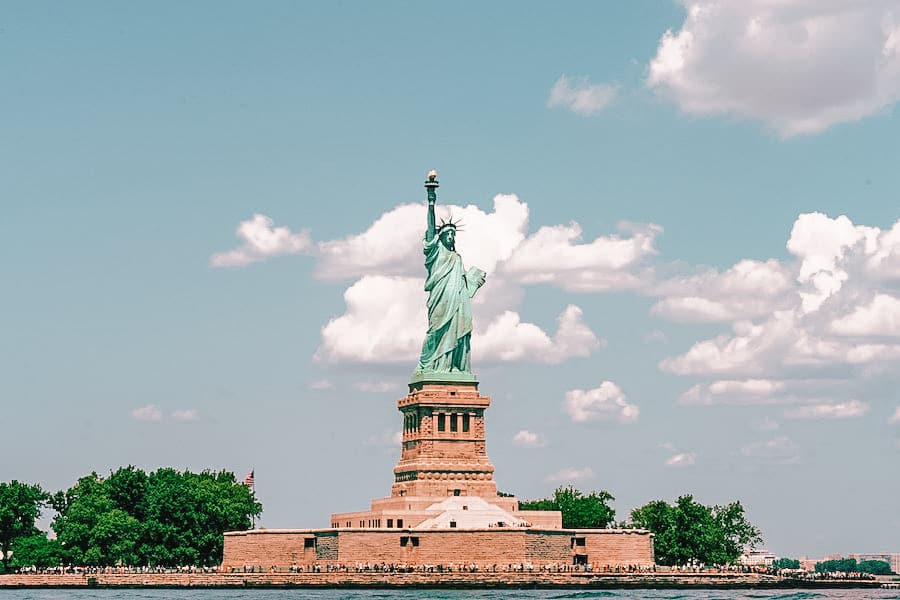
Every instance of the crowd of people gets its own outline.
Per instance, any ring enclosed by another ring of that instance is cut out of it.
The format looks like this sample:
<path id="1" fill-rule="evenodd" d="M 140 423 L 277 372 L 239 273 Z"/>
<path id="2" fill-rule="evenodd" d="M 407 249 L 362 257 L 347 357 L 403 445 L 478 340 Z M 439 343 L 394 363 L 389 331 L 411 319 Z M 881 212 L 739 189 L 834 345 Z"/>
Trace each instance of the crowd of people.
<path id="1" fill-rule="evenodd" d="M 351 564 L 331 563 L 304 565 L 293 564 L 289 567 L 250 565 L 226 568 L 219 566 L 184 566 L 174 567 L 152 566 L 79 566 L 69 565 L 44 568 L 24 567 L 14 570 L 18 574 L 62 575 L 67 574 L 85 575 L 108 574 L 170 574 L 187 573 L 200 574 L 233 573 L 442 573 L 514 573 L 518 572 L 557 573 L 633 574 L 642 573 L 732 573 L 774 575 L 793 579 L 810 580 L 874 580 L 874 575 L 857 572 L 835 572 L 823 573 L 798 569 L 775 569 L 762 565 L 751 566 L 737 565 L 706 566 L 701 564 L 664 567 L 655 565 L 563 564 L 555 563 L 538 565 L 528 562 L 511 564 L 419 564 L 355 563 Z"/>
<path id="2" fill-rule="evenodd" d="M 524 563 L 483 565 L 478 563 L 458 564 L 417 564 L 359 563 L 349 564 L 333 563 L 306 565 L 291 565 L 286 571 L 294 573 L 333 573 L 363 573 L 367 572 L 398 573 L 426 572 L 431 573 L 463 573 L 492 572 L 496 573 L 525 572 L 558 573 L 578 572 L 625 573 L 650 572 L 657 568 L 653 566 L 639 565 L 606 565 L 590 564 L 578 565 L 554 563 L 536 566 L 531 562 Z M 232 568 L 230 572 L 265 572 L 264 567 L 248 565 L 240 568 Z M 273 566 L 267 569 L 271 572 L 284 572 L 284 568 Z"/>
<path id="3" fill-rule="evenodd" d="M 62 575 L 66 574 L 85 575 L 108 574 L 166 574 L 189 573 L 211 573 L 226 572 L 220 566 L 182 566 L 174 567 L 152 566 L 89 566 L 61 565 L 59 566 L 42 568 L 34 567 L 21 567 L 13 571 L 17 574 Z"/>

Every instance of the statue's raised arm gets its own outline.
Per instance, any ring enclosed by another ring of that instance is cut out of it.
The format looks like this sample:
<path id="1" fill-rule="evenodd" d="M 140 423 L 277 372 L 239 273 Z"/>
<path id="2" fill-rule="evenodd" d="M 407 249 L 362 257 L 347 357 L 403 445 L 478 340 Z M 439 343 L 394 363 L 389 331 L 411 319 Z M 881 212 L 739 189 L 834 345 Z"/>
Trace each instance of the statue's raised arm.
<path id="1" fill-rule="evenodd" d="M 427 228 L 425 234 L 425 241 L 428 242 L 434 238 L 436 233 L 435 228 L 436 224 L 435 219 L 436 190 L 439 185 L 437 181 L 437 172 L 433 170 L 428 173 L 428 178 L 425 185 L 427 192 Z"/>
<path id="2" fill-rule="evenodd" d="M 448 379 L 456 381 L 475 380 L 471 371 L 470 346 L 472 327 L 471 299 L 485 281 L 486 273 L 478 268 L 464 269 L 462 260 L 455 248 L 455 240 L 458 224 L 451 221 L 436 225 L 435 216 L 436 190 L 439 186 L 436 171 L 431 171 L 425 184 L 428 202 L 427 215 L 427 225 L 423 244 L 427 274 L 424 288 L 428 293 L 428 328 L 414 379 Z"/>

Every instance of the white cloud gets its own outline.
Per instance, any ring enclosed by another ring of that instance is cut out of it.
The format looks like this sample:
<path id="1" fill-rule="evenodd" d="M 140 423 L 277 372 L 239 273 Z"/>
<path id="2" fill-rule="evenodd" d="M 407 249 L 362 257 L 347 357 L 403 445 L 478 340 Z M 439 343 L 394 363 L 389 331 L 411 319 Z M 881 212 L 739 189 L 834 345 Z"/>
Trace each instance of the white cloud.
<path id="1" fill-rule="evenodd" d="M 823 419 L 827 418 L 834 419 L 853 418 L 862 416 L 868 412 L 870 407 L 868 403 L 863 402 L 856 400 L 849 400 L 849 401 L 837 403 L 822 403 L 790 408 L 784 411 L 785 418 L 800 419 Z"/>
<path id="2" fill-rule="evenodd" d="M 780 403 L 781 399 L 776 395 L 784 390 L 785 382 L 762 379 L 748 379 L 746 380 L 720 380 L 696 385 L 680 396 L 679 403 L 683 405 L 699 405 L 732 404 L 746 405 Z"/>
<path id="3" fill-rule="evenodd" d="M 426 224 L 426 210 L 423 204 L 409 204 L 399 206 L 383 214 L 363 233 L 319 244 L 320 261 L 316 269 L 317 277 L 324 279 L 340 279 L 370 275 L 397 275 L 424 278 L 422 240 Z M 491 275 L 499 262 L 506 260 L 525 237 L 528 220 L 528 207 L 514 195 L 500 194 L 493 198 L 493 211 L 488 214 L 476 206 L 437 205 L 435 213 L 438 220 L 451 218 L 463 224 L 457 236 L 456 245 L 467 266 L 477 266 Z"/>
<path id="4" fill-rule="evenodd" d="M 421 349 L 422 340 L 427 329 L 426 298 L 421 279 L 415 278 L 372 275 L 364 277 L 349 287 L 344 294 L 346 313 L 330 320 L 322 329 L 322 343 L 316 354 L 317 360 L 331 362 L 361 362 L 382 363 L 399 362 L 410 363 L 416 360 Z"/>
<path id="5" fill-rule="evenodd" d="M 799 462 L 799 448 L 795 442 L 786 436 L 780 436 L 767 440 L 751 443 L 741 448 L 741 454 L 746 457 L 759 460 L 784 464 L 791 464 Z"/>
<path id="6" fill-rule="evenodd" d="M 789 359 L 788 352 L 794 345 L 798 352 L 806 354 L 813 350 L 826 351 L 828 347 L 821 348 L 818 340 L 812 338 L 797 327 L 795 315 L 792 311 L 777 311 L 769 319 L 758 325 L 743 320 L 734 325 L 734 335 L 722 335 L 695 343 L 684 355 L 664 359 L 660 364 L 661 369 L 678 374 L 757 376 L 772 373 L 771 368 L 776 362 Z"/>
<path id="7" fill-rule="evenodd" d="M 892 416 L 889 420 L 889 422 L 893 424 L 900 423 L 900 406 L 898 406 L 895 410 L 893 415 Z"/>
<path id="8" fill-rule="evenodd" d="M 837 334 L 849 336 L 900 336 L 900 300 L 892 296 L 881 293 L 875 295 L 870 303 L 856 307 L 851 313 L 837 319 L 831 323 L 831 330 Z"/>
<path id="9" fill-rule="evenodd" d="M 156 405 L 150 404 L 139 408 L 133 409 L 131 413 L 132 418 L 139 421 L 154 422 L 162 420 L 163 415 L 159 408 Z"/>
<path id="10" fill-rule="evenodd" d="M 842 215 L 833 219 L 824 214 L 817 212 L 799 215 L 792 228 L 790 237 L 787 243 L 787 249 L 801 260 L 797 280 L 801 286 L 800 294 L 802 312 L 810 313 L 818 310 L 827 299 L 839 292 L 849 275 L 845 268 L 849 262 L 851 250 L 859 244 L 869 247 L 868 254 L 872 254 L 877 246 L 878 228 L 855 226 L 847 217 Z"/>
<path id="11" fill-rule="evenodd" d="M 665 461 L 665 466 L 676 467 L 685 467 L 694 466 L 696 463 L 697 454 L 693 452 L 687 452 L 685 453 L 678 453 L 671 456 Z"/>
<path id="12" fill-rule="evenodd" d="M 672 97 L 684 112 L 703 115 L 726 114 L 761 121 L 785 137 L 820 132 L 838 123 L 850 122 L 876 113 L 900 99 L 900 20 L 895 0 L 812 0 L 792 2 L 765 0 L 684 0 L 687 14 L 679 32 L 666 31 L 649 66 L 648 84 Z"/>
<path id="13" fill-rule="evenodd" d="M 568 467 L 560 470 L 545 477 L 545 481 L 552 483 L 570 483 L 593 478 L 594 474 L 592 469 L 588 467 L 578 468 L 572 467 Z"/>
<path id="14" fill-rule="evenodd" d="M 381 381 L 383 382 L 358 382 L 353 386 L 360 391 L 370 393 L 382 393 L 400 390 L 400 384 L 393 382 Z"/>
<path id="15" fill-rule="evenodd" d="M 747 319 L 770 314 L 773 310 L 789 306 L 789 292 L 794 291 L 789 270 L 775 259 L 765 261 L 742 260 L 723 272 L 712 270 L 688 277 L 670 279 L 656 286 L 656 292 L 665 296 L 652 307 L 653 314 L 675 321 L 686 322 L 717 322 Z"/>
<path id="16" fill-rule="evenodd" d="M 518 446 L 523 447 L 536 448 L 543 447 L 545 443 L 543 436 L 537 433 L 526 430 L 522 430 L 513 435 L 513 442 Z"/>
<path id="17" fill-rule="evenodd" d="M 309 232 L 305 230 L 298 233 L 293 233 L 286 227 L 273 227 L 273 221 L 270 217 L 260 214 L 254 214 L 250 220 L 242 221 L 237 228 L 237 236 L 244 242 L 237 248 L 229 251 L 213 254 L 210 259 L 210 267 L 231 267 L 242 266 L 261 261 L 278 256 L 305 252 L 311 248 L 312 242 Z"/>
<path id="18" fill-rule="evenodd" d="M 627 402 L 621 388 L 611 381 L 603 381 L 598 388 L 587 390 L 572 390 L 567 392 L 564 404 L 565 412 L 569 415 L 573 422 L 584 422 L 606 420 L 616 420 L 622 423 L 631 423 L 637 420 L 640 411 L 638 406 Z"/>
<path id="19" fill-rule="evenodd" d="M 581 308 L 570 304 L 559 317 L 557 331 L 552 339 L 541 329 L 534 324 L 521 322 L 518 312 L 506 311 L 485 327 L 481 333 L 476 332 L 473 336 L 473 356 L 480 360 L 508 362 L 521 360 L 548 363 L 558 363 L 573 357 L 585 357 L 603 344 L 583 322 Z"/>
<path id="20" fill-rule="evenodd" d="M 172 414 L 172 418 L 179 421 L 193 421 L 198 420 L 199 416 L 199 411 L 196 409 L 176 409 Z"/>
<path id="21" fill-rule="evenodd" d="M 584 77 L 570 78 L 563 74 L 555 83 L 551 90 L 547 104 L 548 108 L 561 107 L 581 116 L 590 116 L 599 112 L 615 99 L 617 92 L 617 86 L 602 84 L 591 84 L 588 78 Z"/>
<path id="22" fill-rule="evenodd" d="M 799 374 L 830 378 L 838 367 L 861 381 L 888 370 L 887 366 L 900 359 L 900 301 L 881 289 L 894 285 L 899 274 L 897 258 L 900 253 L 900 220 L 889 230 L 853 224 L 846 216 L 832 218 L 820 213 L 800 214 L 794 224 L 786 246 L 797 261 L 772 272 L 797 273 L 793 288 L 781 293 L 782 301 L 777 310 L 758 319 L 734 319 L 731 332 L 697 342 L 683 354 L 662 360 L 659 367 L 672 373 L 720 377 L 766 379 L 792 378 Z M 659 288 L 672 292 L 674 288 L 667 283 Z M 813 400 L 821 395 L 798 394 Z"/>
<path id="23" fill-rule="evenodd" d="M 346 313 L 330 320 L 322 329 L 322 344 L 316 354 L 317 360 L 329 362 L 366 362 L 371 363 L 414 362 L 418 357 L 427 327 L 426 300 L 421 279 L 408 277 L 367 276 L 354 283 L 344 294 Z M 483 362 L 527 361 L 557 363 L 573 357 L 585 357 L 604 343 L 583 323 L 581 309 L 569 305 L 560 316 L 556 333 L 551 337 L 535 324 L 522 322 L 518 313 L 509 310 L 480 326 L 477 313 L 472 345 L 474 359 Z"/>
<path id="24" fill-rule="evenodd" d="M 474 329 L 472 345 L 473 359 L 479 363 L 526 361 L 557 363 L 575 357 L 585 357 L 604 344 L 583 321 L 581 309 L 571 304 L 561 314 L 554 334 L 522 319 L 517 309 L 523 299 L 523 285 L 544 283 L 567 289 L 590 290 L 642 288 L 652 279 L 652 270 L 643 263 L 654 252 L 653 241 L 662 228 L 654 225 L 620 224 L 627 236 L 600 236 L 590 243 L 580 243 L 581 230 L 577 223 L 556 227 L 545 227 L 528 236 L 528 206 L 512 194 L 495 195 L 491 213 L 472 206 L 438 205 L 438 219 L 451 215 L 465 224 L 457 238 L 457 247 L 467 267 L 476 266 L 488 272 L 487 287 L 473 298 Z M 421 240 L 425 222 L 425 208 L 421 205 L 403 205 L 386 212 L 362 233 L 319 244 L 317 276 L 323 279 L 359 278 L 344 292 L 346 310 L 322 327 L 322 341 L 314 357 L 323 362 L 411 363 L 418 357 L 427 322 L 423 284 L 424 274 Z"/>
<path id="25" fill-rule="evenodd" d="M 653 242 L 663 228 L 653 224 L 640 224 L 622 223 L 618 228 L 631 234 L 628 238 L 615 235 L 596 237 L 592 243 L 580 243 L 582 232 L 581 226 L 574 222 L 567 225 L 545 226 L 525 239 L 506 262 L 501 265 L 503 272 L 521 283 L 532 284 L 543 283 L 574 291 L 600 291 L 616 289 L 632 289 L 644 286 L 652 276 L 652 271 L 640 268 L 644 260 L 657 253 Z"/>
<path id="26" fill-rule="evenodd" d="M 311 382 L 308 387 L 313 390 L 324 390 L 332 388 L 333 384 L 330 380 L 326 379 L 322 379 Z"/>

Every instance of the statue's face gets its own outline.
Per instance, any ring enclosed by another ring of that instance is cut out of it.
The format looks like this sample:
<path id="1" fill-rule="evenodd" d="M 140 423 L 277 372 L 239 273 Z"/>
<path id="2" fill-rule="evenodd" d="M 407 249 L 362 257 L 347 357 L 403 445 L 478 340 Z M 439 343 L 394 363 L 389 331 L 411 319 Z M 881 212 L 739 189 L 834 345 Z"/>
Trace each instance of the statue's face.
<path id="1" fill-rule="evenodd" d="M 440 236 L 440 240 L 447 249 L 451 250 L 455 250 L 455 239 L 456 231 L 452 228 L 448 228 L 443 231 Z"/>

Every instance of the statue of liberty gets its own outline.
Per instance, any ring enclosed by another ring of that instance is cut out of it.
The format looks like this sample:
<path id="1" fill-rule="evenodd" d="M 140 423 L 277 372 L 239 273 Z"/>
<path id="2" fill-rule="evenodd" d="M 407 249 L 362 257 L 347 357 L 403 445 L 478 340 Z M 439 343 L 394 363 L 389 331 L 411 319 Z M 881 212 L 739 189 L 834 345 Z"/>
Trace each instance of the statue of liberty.
<path id="1" fill-rule="evenodd" d="M 430 379 L 432 375 L 447 376 L 454 380 L 475 380 L 471 371 L 470 352 L 470 341 L 472 330 L 471 299 L 485 281 L 485 272 L 474 267 L 465 272 L 460 255 L 455 251 L 455 240 L 458 224 L 451 221 L 436 227 L 435 216 L 436 190 L 438 186 L 437 172 L 431 171 L 425 184 L 428 199 L 427 228 L 424 237 L 425 264 L 427 275 L 424 288 L 427 293 L 428 330 L 423 344 L 420 358 L 413 380 Z"/>

